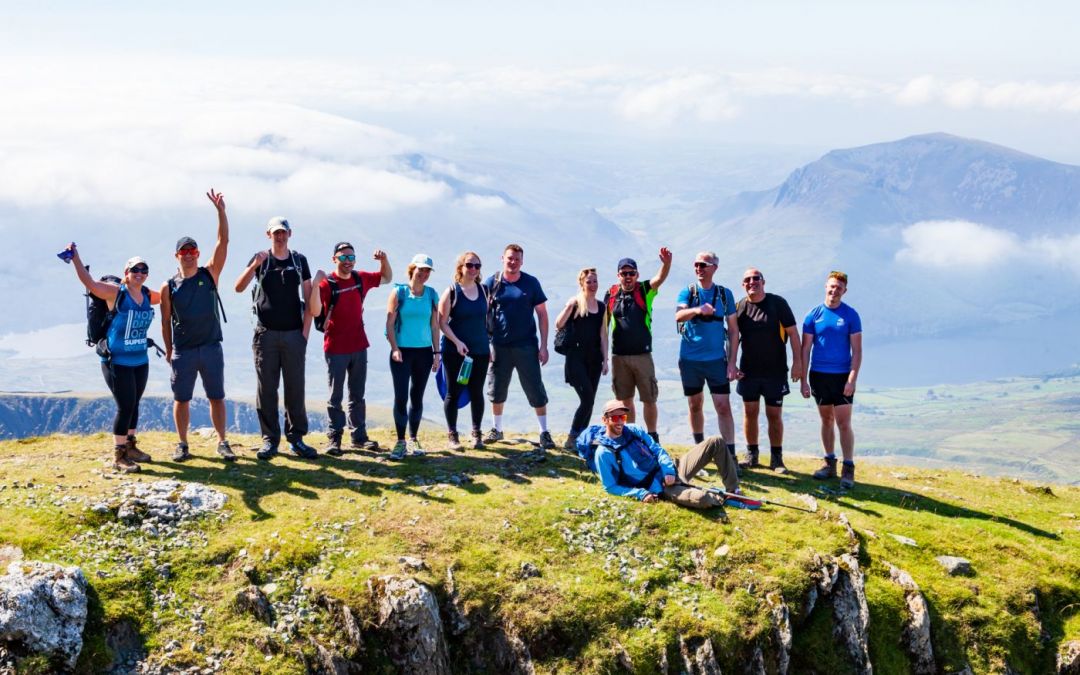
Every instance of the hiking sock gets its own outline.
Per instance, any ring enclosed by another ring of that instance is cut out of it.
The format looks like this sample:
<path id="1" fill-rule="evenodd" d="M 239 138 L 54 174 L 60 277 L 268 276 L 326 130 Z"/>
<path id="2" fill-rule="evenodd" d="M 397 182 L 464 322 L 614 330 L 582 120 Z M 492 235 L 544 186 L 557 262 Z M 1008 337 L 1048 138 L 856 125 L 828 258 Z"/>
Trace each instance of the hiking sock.
<path id="1" fill-rule="evenodd" d="M 730 444 L 726 444 L 727 450 L 730 455 L 734 458 L 737 457 L 736 445 L 732 443 L 728 443 Z"/>
<path id="2" fill-rule="evenodd" d="M 759 444 L 747 444 L 747 452 L 751 455 L 759 455 Z"/>
<path id="3" fill-rule="evenodd" d="M 502 415 L 493 415 L 493 428 L 497 431 L 502 432 Z"/>
<path id="4" fill-rule="evenodd" d="M 649 431 L 648 434 L 655 442 L 659 444 L 660 441 L 658 432 L 653 431 Z"/>
<path id="5" fill-rule="evenodd" d="M 824 458 L 828 461 L 835 461 L 836 457 L 834 453 L 825 453 Z"/>
<path id="6" fill-rule="evenodd" d="M 704 441 L 705 437 L 704 432 L 693 432 L 693 439 L 695 443 L 700 443 Z"/>
<path id="7" fill-rule="evenodd" d="M 854 467 L 855 465 L 854 461 L 850 460 L 843 460 L 843 465 L 845 466 L 849 466 Z"/>
<path id="8" fill-rule="evenodd" d="M 547 419 L 547 414 L 544 415 L 537 415 L 537 419 L 539 427 L 541 433 L 548 432 Z"/>
<path id="9" fill-rule="evenodd" d="M 782 446 L 770 446 L 771 455 L 776 456 L 782 456 L 783 449 Z"/>

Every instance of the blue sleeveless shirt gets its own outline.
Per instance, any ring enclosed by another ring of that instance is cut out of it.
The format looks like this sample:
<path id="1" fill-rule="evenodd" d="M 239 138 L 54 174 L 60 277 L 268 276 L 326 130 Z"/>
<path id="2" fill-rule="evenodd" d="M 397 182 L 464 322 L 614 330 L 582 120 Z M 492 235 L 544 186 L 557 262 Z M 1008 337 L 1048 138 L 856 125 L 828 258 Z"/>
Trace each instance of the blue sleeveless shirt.
<path id="1" fill-rule="evenodd" d="M 116 313 L 109 326 L 106 337 L 113 364 L 131 367 L 148 364 L 147 343 L 147 332 L 153 321 L 155 313 L 150 303 L 149 291 L 144 288 L 142 292 L 142 303 L 137 305 L 129 294 L 126 285 L 121 285 L 116 301 Z"/>

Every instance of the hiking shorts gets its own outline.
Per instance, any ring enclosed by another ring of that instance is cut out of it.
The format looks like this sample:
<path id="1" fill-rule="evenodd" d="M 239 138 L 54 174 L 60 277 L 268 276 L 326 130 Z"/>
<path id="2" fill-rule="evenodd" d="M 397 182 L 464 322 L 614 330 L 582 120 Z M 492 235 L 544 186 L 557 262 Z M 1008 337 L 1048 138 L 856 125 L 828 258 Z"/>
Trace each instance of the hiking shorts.
<path id="1" fill-rule="evenodd" d="M 221 342 L 212 343 L 195 347 L 188 347 L 180 351 L 174 349 L 170 363 L 171 371 L 170 380 L 175 402 L 187 402 L 192 399 L 196 377 L 201 377 L 206 397 L 211 400 L 220 400 L 225 398 L 224 383 L 224 362 Z"/>
<path id="2" fill-rule="evenodd" d="M 849 373 L 826 373 L 810 371 L 808 379 L 813 397 L 818 405 L 833 406 L 852 405 L 855 396 L 844 396 L 844 388 L 848 380 Z"/>
<path id="3" fill-rule="evenodd" d="M 512 373 L 517 370 L 519 381 L 531 407 L 536 408 L 547 406 L 548 398 L 542 379 L 541 368 L 538 357 L 539 347 L 534 345 L 525 346 L 493 346 L 493 355 L 494 361 L 490 366 L 488 382 L 488 398 L 494 405 L 506 402 Z"/>
<path id="4" fill-rule="evenodd" d="M 730 395 L 730 384 L 727 377 L 727 362 L 725 358 L 707 361 L 696 361 L 682 360 L 678 362 L 684 395 L 688 397 L 702 393 L 707 383 L 711 395 Z"/>
<path id="5" fill-rule="evenodd" d="M 641 403 L 652 403 L 658 400 L 658 387 L 652 355 L 646 353 L 633 355 L 613 355 L 611 364 L 612 380 L 612 387 L 615 398 L 624 401 L 632 399 L 636 389 Z"/>
<path id="6" fill-rule="evenodd" d="M 745 402 L 757 402 L 760 398 L 764 398 L 766 406 L 779 407 L 783 406 L 783 398 L 791 392 L 785 375 L 770 377 L 745 377 L 737 383 L 737 392 Z"/>

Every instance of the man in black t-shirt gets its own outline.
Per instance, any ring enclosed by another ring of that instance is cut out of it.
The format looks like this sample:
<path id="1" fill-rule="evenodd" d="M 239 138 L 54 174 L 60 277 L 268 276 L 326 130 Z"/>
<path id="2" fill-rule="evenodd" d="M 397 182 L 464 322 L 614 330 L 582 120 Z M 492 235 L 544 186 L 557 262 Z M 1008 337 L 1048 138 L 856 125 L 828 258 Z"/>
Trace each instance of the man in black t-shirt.
<path id="1" fill-rule="evenodd" d="M 291 451 L 299 457 L 314 458 L 318 452 L 302 440 L 308 429 L 305 399 L 305 367 L 307 340 L 312 318 L 305 310 L 301 298 L 310 297 L 312 282 L 308 263 L 304 256 L 287 248 L 292 229 L 285 218 L 274 217 L 267 224 L 267 235 L 272 243 L 272 249 L 255 253 L 234 286 L 237 292 L 243 292 L 254 278 L 257 284 L 253 294 L 253 311 L 257 318 L 253 347 L 257 378 L 257 392 L 256 405 L 263 441 L 257 457 L 266 461 L 277 454 L 281 433 L 278 416 L 278 382 L 284 378 L 285 435 Z"/>
<path id="2" fill-rule="evenodd" d="M 742 354 L 736 374 L 738 394 L 742 397 L 744 405 L 744 431 L 748 452 L 747 467 L 759 467 L 758 424 L 760 399 L 764 397 L 771 453 L 770 468 L 779 473 L 786 473 L 782 455 L 783 431 L 782 411 L 783 397 L 789 393 L 787 360 L 785 343 L 789 343 L 792 354 L 791 381 L 796 382 L 801 379 L 802 369 L 799 333 L 794 315 L 784 297 L 764 292 L 765 280 L 759 269 L 749 267 L 744 274 L 742 284 L 748 295 L 737 303 L 736 312 Z"/>

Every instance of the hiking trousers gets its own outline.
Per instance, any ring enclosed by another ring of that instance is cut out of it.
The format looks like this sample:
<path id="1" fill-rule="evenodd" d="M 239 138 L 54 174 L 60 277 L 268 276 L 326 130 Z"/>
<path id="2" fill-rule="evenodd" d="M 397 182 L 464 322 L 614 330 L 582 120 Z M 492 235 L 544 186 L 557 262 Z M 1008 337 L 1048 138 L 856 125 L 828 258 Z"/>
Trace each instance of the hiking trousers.
<path id="1" fill-rule="evenodd" d="M 308 430 L 308 423 L 305 400 L 305 368 L 307 341 L 300 329 L 285 331 L 267 329 L 260 326 L 256 328 L 253 340 L 253 349 L 257 380 L 256 405 L 262 438 L 276 447 L 280 442 L 281 434 L 278 413 L 278 388 L 280 381 L 284 379 L 285 424 L 284 428 L 286 439 L 290 441 L 301 440 Z"/>
<path id="2" fill-rule="evenodd" d="M 101 363 L 101 368 L 106 383 L 113 396 L 117 406 L 117 412 L 114 418 L 113 429 L 113 434 L 117 436 L 126 436 L 129 432 L 137 428 L 139 415 L 139 404 L 145 389 L 148 379 L 149 365 L 145 364 L 137 366 L 125 366 L 108 363 Z"/>
<path id="3" fill-rule="evenodd" d="M 345 354 L 324 354 L 328 369 L 328 383 L 330 394 L 327 402 L 328 436 L 340 440 L 346 425 L 346 413 L 342 406 L 346 385 L 348 390 L 347 423 L 351 431 L 351 439 L 355 442 L 364 442 L 368 440 L 366 428 L 366 407 L 365 396 L 368 354 L 367 349 Z"/>
<path id="4" fill-rule="evenodd" d="M 683 456 L 675 460 L 679 483 L 664 487 L 663 497 L 684 507 L 704 509 L 723 505 L 724 497 L 695 487 L 685 486 L 710 462 L 714 462 L 721 476 L 726 491 L 731 492 L 739 488 L 736 461 L 727 450 L 726 444 L 722 436 L 715 435 L 699 443 Z"/>

